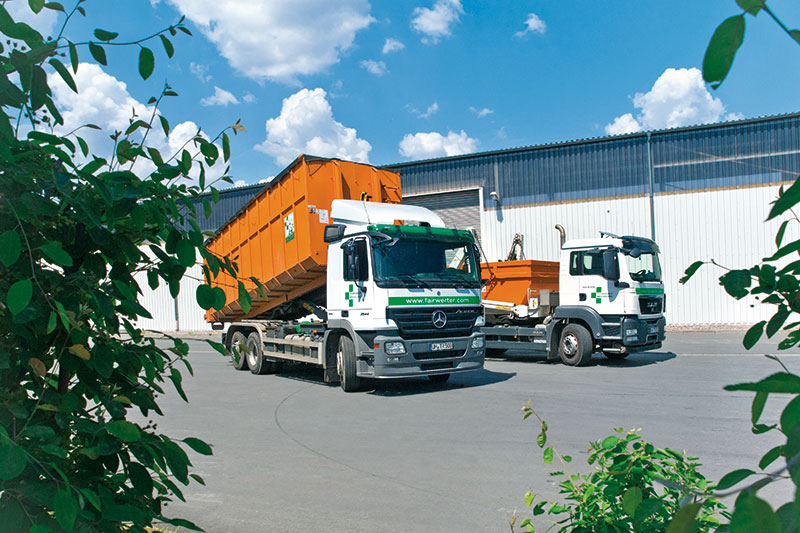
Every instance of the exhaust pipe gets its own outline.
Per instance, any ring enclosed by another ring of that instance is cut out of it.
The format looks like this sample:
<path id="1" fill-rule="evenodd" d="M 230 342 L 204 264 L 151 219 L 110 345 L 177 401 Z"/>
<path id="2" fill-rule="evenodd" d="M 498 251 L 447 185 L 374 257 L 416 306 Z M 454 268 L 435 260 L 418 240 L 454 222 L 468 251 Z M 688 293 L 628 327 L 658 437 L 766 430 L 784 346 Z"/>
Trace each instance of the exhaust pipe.
<path id="1" fill-rule="evenodd" d="M 555 228 L 559 233 L 560 235 L 560 245 L 562 249 L 564 245 L 566 240 L 566 234 L 565 230 L 562 225 L 556 223 Z"/>

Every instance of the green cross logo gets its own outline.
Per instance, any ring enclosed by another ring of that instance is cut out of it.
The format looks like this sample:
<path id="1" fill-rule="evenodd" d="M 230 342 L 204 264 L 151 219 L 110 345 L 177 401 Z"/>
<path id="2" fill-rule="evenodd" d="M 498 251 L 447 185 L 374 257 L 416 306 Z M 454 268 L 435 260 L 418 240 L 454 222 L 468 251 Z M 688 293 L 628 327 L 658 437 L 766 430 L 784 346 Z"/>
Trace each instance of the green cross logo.
<path id="1" fill-rule="evenodd" d="M 597 304 L 601 304 L 601 287 L 596 287 L 595 292 L 592 292 L 590 296 L 593 300 L 594 299 Z"/>
<path id="2" fill-rule="evenodd" d="M 353 284 L 349 284 L 348 289 L 345 293 L 345 298 L 349 307 L 353 307 L 354 303 L 352 293 L 354 290 L 354 286 Z"/>

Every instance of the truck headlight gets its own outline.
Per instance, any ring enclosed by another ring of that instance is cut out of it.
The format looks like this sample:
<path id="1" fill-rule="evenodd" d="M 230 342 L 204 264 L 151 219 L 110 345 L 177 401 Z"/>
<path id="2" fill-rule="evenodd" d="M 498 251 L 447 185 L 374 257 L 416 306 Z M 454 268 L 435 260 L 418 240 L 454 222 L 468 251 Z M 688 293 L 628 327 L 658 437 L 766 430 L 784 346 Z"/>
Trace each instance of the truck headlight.
<path id="1" fill-rule="evenodd" d="M 484 348 L 485 344 L 485 340 L 484 336 L 474 337 L 471 344 L 471 348 L 475 349 L 479 349 Z"/>
<path id="2" fill-rule="evenodd" d="M 626 329 L 625 332 L 625 334 L 631 336 L 635 336 L 638 334 L 638 330 L 636 329 Z"/>
<path id="3" fill-rule="evenodd" d="M 386 354 L 391 355 L 398 355 L 405 354 L 406 350 L 404 344 L 398 341 L 394 341 L 390 342 L 386 342 L 384 346 Z"/>

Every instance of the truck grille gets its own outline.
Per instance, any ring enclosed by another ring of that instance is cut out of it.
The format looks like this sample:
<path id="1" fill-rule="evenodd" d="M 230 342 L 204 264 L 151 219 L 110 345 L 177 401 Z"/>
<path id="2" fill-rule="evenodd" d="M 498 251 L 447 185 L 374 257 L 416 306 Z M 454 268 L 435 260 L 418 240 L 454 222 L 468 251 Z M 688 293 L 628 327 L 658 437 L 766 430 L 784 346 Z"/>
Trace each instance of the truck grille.
<path id="1" fill-rule="evenodd" d="M 434 307 L 418 308 L 404 308 L 388 307 L 385 315 L 396 323 L 401 335 L 405 338 L 410 339 L 441 337 L 450 337 L 467 336 L 471 334 L 475 321 L 481 313 L 481 307 L 446 307 L 438 308 Z M 433 321 L 433 313 L 440 310 L 446 314 L 446 324 L 440 328 L 435 327 Z"/>
<path id="2" fill-rule="evenodd" d="M 639 296 L 639 303 L 642 314 L 657 314 L 662 312 L 662 297 L 643 296 Z"/>
<path id="3" fill-rule="evenodd" d="M 464 355 L 464 350 L 446 350 L 442 351 L 434 351 L 413 353 L 413 357 L 417 360 L 440 359 L 453 358 L 460 357 Z"/>

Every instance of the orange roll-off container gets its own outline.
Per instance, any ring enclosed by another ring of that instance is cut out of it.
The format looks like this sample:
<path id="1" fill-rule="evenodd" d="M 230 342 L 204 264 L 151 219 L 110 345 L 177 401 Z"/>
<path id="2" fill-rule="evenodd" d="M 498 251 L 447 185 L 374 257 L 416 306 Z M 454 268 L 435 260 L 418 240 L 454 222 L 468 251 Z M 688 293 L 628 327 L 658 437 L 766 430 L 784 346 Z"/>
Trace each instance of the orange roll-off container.
<path id="1" fill-rule="evenodd" d="M 509 303 L 516 305 L 528 305 L 528 298 L 538 298 L 541 290 L 557 291 L 559 286 L 559 262 L 531 260 L 517 260 L 511 261 L 485 263 L 481 265 L 481 274 L 485 284 L 481 295 L 482 299 L 487 300 Z"/>
<path id="2" fill-rule="evenodd" d="M 221 258 L 227 256 L 239 265 L 238 280 L 243 282 L 251 297 L 253 304 L 249 313 L 244 314 L 238 303 L 237 280 L 222 273 L 210 282 L 212 286 L 219 286 L 225 291 L 227 305 L 220 311 L 212 309 L 205 314 L 208 322 L 226 322 L 256 317 L 284 303 L 326 285 L 327 245 L 323 239 L 324 226 L 333 222 L 329 213 L 333 199 L 368 199 L 373 202 L 401 203 L 400 175 L 395 172 L 359 163 L 301 155 L 277 176 L 230 220 L 206 244 L 210 251 Z M 266 299 L 259 294 L 250 277 L 258 278 L 267 290 Z"/>

